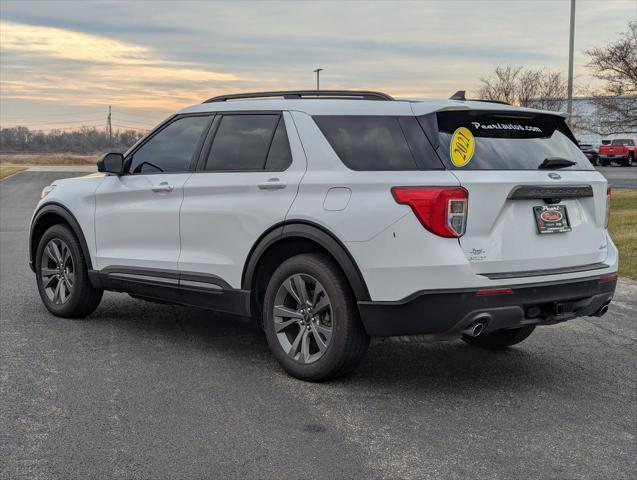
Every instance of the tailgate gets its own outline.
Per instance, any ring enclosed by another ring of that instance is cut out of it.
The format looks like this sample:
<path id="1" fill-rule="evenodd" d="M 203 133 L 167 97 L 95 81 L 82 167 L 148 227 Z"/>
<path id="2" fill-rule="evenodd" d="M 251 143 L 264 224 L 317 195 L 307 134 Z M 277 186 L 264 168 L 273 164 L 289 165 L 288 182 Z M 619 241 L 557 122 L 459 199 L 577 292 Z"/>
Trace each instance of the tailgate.
<path id="1" fill-rule="evenodd" d="M 460 244 L 475 273 L 503 273 L 558 269 L 580 266 L 589 266 L 603 262 L 606 257 L 605 210 L 607 182 L 599 172 L 560 172 L 561 180 L 551 180 L 545 172 L 520 172 L 454 171 L 461 184 L 469 191 L 468 221 L 466 233 L 460 240 Z M 558 233 L 539 233 L 534 207 L 549 207 L 554 205 L 563 206 L 568 217 L 570 231 Z M 593 195 L 570 198 L 552 198 L 560 202 L 548 204 L 543 198 L 547 191 L 558 192 L 557 187 L 563 188 L 564 195 L 586 195 L 589 185 Z M 514 198 L 516 189 L 525 192 L 524 198 Z M 521 190 L 519 186 L 532 187 Z"/>
<path id="2" fill-rule="evenodd" d="M 424 124 L 437 131 L 438 153 L 445 164 L 468 192 L 468 213 L 466 230 L 459 243 L 474 272 L 480 274 L 505 274 L 511 277 L 541 270 L 580 270 L 592 269 L 606 258 L 605 212 L 607 189 L 607 180 L 594 169 L 582 152 L 562 117 L 544 112 L 512 110 L 493 111 L 474 109 L 438 112 Z"/>

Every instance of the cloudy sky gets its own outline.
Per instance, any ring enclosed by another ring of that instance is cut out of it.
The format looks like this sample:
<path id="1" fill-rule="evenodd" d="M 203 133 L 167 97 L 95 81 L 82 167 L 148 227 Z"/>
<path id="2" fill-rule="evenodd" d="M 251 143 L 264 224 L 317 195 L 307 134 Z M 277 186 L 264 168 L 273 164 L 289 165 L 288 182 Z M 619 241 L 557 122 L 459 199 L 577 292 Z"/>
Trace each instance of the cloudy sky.
<path id="1" fill-rule="evenodd" d="M 497 64 L 525 65 L 567 71 L 569 0 L 526 0 L 383 2 L 315 2 L 109 1 L 37 2 L 2 0 L 0 15 L 0 121 L 4 127 L 21 124 L 45 130 L 86 125 L 104 126 L 107 106 L 112 105 L 115 128 L 149 128 L 172 111 L 221 93 L 314 87 L 313 68 L 322 67 L 321 85 L 325 88 L 377 89 L 396 96 L 447 97 L 458 89 L 475 90 L 481 77 L 489 74 Z M 590 86 L 592 79 L 586 74 L 584 49 L 609 43 L 625 30 L 628 21 L 637 20 L 637 0 L 577 0 L 575 73 L 577 87 Z"/>

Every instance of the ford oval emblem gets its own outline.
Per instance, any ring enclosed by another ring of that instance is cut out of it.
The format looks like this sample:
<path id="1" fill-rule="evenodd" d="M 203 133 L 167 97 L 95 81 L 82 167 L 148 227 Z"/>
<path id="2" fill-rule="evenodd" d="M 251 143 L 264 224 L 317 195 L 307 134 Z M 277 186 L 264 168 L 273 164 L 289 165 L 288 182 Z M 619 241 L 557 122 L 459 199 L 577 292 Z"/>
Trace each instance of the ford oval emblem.
<path id="1" fill-rule="evenodd" d="M 559 174 L 555 173 L 549 173 L 548 175 L 550 179 L 558 180 L 562 178 Z"/>

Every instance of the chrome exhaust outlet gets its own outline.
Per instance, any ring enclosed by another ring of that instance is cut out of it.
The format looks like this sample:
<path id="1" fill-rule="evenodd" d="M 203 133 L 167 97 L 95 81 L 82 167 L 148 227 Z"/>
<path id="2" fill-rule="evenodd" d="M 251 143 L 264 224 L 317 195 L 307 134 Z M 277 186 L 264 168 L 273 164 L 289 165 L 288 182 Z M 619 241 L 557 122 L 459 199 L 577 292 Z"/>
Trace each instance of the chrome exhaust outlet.
<path id="1" fill-rule="evenodd" d="M 462 331 L 463 334 L 474 338 L 479 336 L 483 331 L 486 325 L 482 322 L 477 322 L 472 324 L 469 327 Z"/>

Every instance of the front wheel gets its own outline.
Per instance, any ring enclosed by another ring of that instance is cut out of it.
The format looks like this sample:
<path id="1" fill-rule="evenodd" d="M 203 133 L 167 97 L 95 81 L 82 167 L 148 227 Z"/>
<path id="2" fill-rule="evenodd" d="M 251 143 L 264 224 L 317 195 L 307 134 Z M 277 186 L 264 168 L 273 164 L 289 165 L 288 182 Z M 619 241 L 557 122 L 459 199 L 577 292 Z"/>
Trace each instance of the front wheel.
<path id="1" fill-rule="evenodd" d="M 303 254 L 291 258 L 282 263 L 270 279 L 265 295 L 263 313 L 265 331 L 269 346 L 277 360 L 290 375 L 303 380 L 319 382 L 341 376 L 353 370 L 366 353 L 369 343 L 369 339 L 359 318 L 356 304 L 348 283 L 341 270 L 329 256 L 322 254 Z"/>
<path id="2" fill-rule="evenodd" d="M 56 316 L 71 318 L 78 318 L 87 316 L 95 310 L 101 301 L 103 291 L 96 289 L 90 284 L 85 259 L 80 245 L 74 233 L 64 225 L 59 224 L 51 227 L 44 233 L 38 245 L 35 262 L 37 283 L 40 296 L 46 308 Z"/>
<path id="3" fill-rule="evenodd" d="M 464 334 L 462 338 L 468 344 L 482 348 L 496 350 L 505 348 L 519 343 L 528 338 L 535 329 L 535 325 L 528 325 L 517 329 L 500 330 L 490 333 L 480 335 L 476 337 L 472 337 Z"/>

